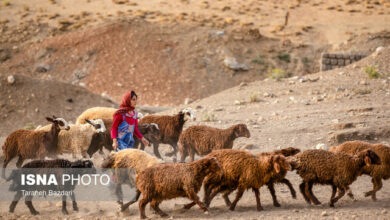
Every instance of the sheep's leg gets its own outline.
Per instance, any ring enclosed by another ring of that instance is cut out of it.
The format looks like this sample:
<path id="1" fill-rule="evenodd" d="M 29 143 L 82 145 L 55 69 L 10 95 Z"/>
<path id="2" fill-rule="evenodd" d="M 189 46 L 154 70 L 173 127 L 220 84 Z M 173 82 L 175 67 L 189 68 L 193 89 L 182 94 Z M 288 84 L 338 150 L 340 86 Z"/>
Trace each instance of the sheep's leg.
<path id="1" fill-rule="evenodd" d="M 39 213 L 40 212 L 36 211 L 32 204 L 32 197 L 34 196 L 26 196 L 25 199 L 25 203 L 26 205 L 29 209 L 31 214 L 34 215 L 38 215 Z"/>
<path id="2" fill-rule="evenodd" d="M 204 212 L 206 213 L 208 210 L 205 205 L 205 204 L 200 201 L 199 198 L 193 189 L 188 189 L 186 193 L 189 199 L 196 203 L 200 208 Z"/>
<path id="3" fill-rule="evenodd" d="M 68 212 L 66 208 L 66 195 L 63 195 L 62 198 L 62 212 L 64 215 L 68 215 Z"/>
<path id="4" fill-rule="evenodd" d="M 229 209 L 232 211 L 234 211 L 235 208 L 238 202 L 242 196 L 245 190 L 244 188 L 239 187 L 237 192 L 235 200 L 234 200 Z"/>
<path id="5" fill-rule="evenodd" d="M 293 198 L 296 199 L 296 192 L 290 181 L 287 179 L 283 179 L 279 182 L 286 184 L 288 187 L 290 191 Z"/>
<path id="6" fill-rule="evenodd" d="M 190 158 L 190 162 L 193 162 L 195 158 L 195 149 L 192 147 L 191 146 L 189 154 Z"/>
<path id="7" fill-rule="evenodd" d="M 310 181 L 305 185 L 305 191 L 310 199 L 313 203 L 313 204 L 317 205 L 321 204 L 317 198 L 315 196 L 312 191 L 313 183 L 314 182 Z"/>
<path id="8" fill-rule="evenodd" d="M 73 210 L 75 211 L 79 211 L 75 197 L 74 191 L 72 190 L 70 197 L 72 201 Z"/>
<path id="9" fill-rule="evenodd" d="M 140 145 L 140 150 L 144 150 L 145 148 L 145 146 L 142 142 Z"/>
<path id="10" fill-rule="evenodd" d="M 16 164 L 17 168 L 20 168 L 22 166 L 24 159 L 22 156 L 19 156 L 19 157 Z"/>
<path id="11" fill-rule="evenodd" d="M 226 205 L 226 206 L 230 207 L 231 205 L 231 203 L 228 196 L 230 195 L 232 191 L 227 191 L 229 192 L 224 193 L 222 196 Z"/>
<path id="12" fill-rule="evenodd" d="M 378 200 L 376 198 L 376 192 L 380 190 L 381 189 L 383 184 L 382 185 L 382 181 L 380 177 L 375 177 L 377 178 L 372 178 L 373 188 L 373 190 L 371 191 L 369 191 L 365 193 L 365 197 L 367 197 L 371 195 L 373 201 L 374 201 Z"/>
<path id="13" fill-rule="evenodd" d="M 343 188 L 338 188 L 339 190 L 338 196 L 332 199 L 331 198 L 330 207 L 334 207 L 334 205 L 339 199 L 343 197 L 345 193 L 345 189 Z"/>
<path id="14" fill-rule="evenodd" d="M 141 194 L 142 193 L 138 190 L 137 189 L 135 197 L 130 201 L 127 203 L 123 205 L 122 204 L 121 210 L 122 212 L 126 210 L 129 206 L 138 201 L 139 198 Z"/>
<path id="15" fill-rule="evenodd" d="M 117 203 L 122 206 L 123 206 L 123 195 L 122 188 L 120 183 L 115 183 L 115 193 L 117 197 Z"/>
<path id="16" fill-rule="evenodd" d="M 162 217 L 167 217 L 168 215 L 168 214 L 162 211 L 159 207 L 159 205 L 160 203 L 155 200 L 152 200 L 150 204 L 151 208 L 153 208 L 156 212 L 158 214 Z"/>
<path id="17" fill-rule="evenodd" d="M 332 184 L 332 189 L 331 200 L 334 199 L 335 196 L 337 191 L 337 186 Z"/>
<path id="18" fill-rule="evenodd" d="M 311 202 L 305 191 L 305 188 L 306 182 L 302 182 L 299 187 L 300 189 L 300 191 L 303 196 L 305 200 L 308 204 L 311 204 Z"/>
<path id="19" fill-rule="evenodd" d="M 9 212 L 12 213 L 13 213 L 18 202 L 21 198 L 22 196 L 22 192 L 20 191 L 18 191 L 15 195 L 13 200 L 9 208 Z"/>
<path id="20" fill-rule="evenodd" d="M 212 187 L 211 188 L 209 184 L 205 184 L 204 187 L 204 197 L 203 202 L 207 208 L 208 207 L 209 207 L 207 203 Z M 197 204 L 194 202 L 192 202 L 187 204 L 182 208 L 186 209 L 189 209 L 193 207 L 193 206 Z"/>
<path id="21" fill-rule="evenodd" d="M 182 163 L 186 162 L 185 161 L 185 159 L 188 155 L 187 151 L 184 149 L 179 151 L 181 156 L 180 161 Z"/>
<path id="22" fill-rule="evenodd" d="M 11 160 L 7 158 L 5 159 L 4 160 L 3 168 L 2 171 L 2 178 L 5 179 L 6 179 L 5 169 L 8 164 L 10 161 Z"/>
<path id="23" fill-rule="evenodd" d="M 256 201 L 257 207 L 257 211 L 261 211 L 264 210 L 261 205 L 260 197 L 260 193 L 258 188 L 252 188 L 255 194 Z"/>
<path id="24" fill-rule="evenodd" d="M 153 151 L 156 157 L 160 158 L 161 160 L 162 158 L 162 157 L 159 152 L 158 147 L 159 147 L 159 143 L 153 143 Z"/>
<path id="25" fill-rule="evenodd" d="M 220 192 L 223 191 L 223 187 L 219 186 L 212 188 L 210 193 L 209 194 L 208 198 L 207 196 L 207 201 L 205 196 L 205 200 L 204 202 L 207 208 L 208 207 L 209 207 L 211 202 L 216 195 Z"/>
<path id="26" fill-rule="evenodd" d="M 273 204 L 275 207 L 279 207 L 281 206 L 277 200 L 277 198 L 275 193 L 274 184 L 272 183 L 270 183 L 267 185 L 273 200 Z"/>
<path id="27" fill-rule="evenodd" d="M 140 218 L 142 219 L 145 219 L 146 217 L 145 212 L 145 208 L 148 203 L 149 203 L 149 200 L 144 194 L 139 203 Z"/>

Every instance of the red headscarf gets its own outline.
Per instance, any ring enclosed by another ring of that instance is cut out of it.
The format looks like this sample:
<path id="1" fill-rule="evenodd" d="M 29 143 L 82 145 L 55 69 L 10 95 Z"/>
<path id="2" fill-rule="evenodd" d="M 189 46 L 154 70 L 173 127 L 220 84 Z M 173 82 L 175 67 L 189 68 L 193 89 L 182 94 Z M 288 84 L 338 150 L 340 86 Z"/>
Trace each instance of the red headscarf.
<path id="1" fill-rule="evenodd" d="M 123 97 L 121 102 L 120 105 L 119 109 L 114 113 L 114 118 L 117 114 L 121 114 L 126 113 L 130 111 L 134 110 L 134 106 L 133 108 L 131 105 L 132 94 L 136 96 L 135 92 L 133 91 L 129 91 L 131 92 L 126 93 Z"/>

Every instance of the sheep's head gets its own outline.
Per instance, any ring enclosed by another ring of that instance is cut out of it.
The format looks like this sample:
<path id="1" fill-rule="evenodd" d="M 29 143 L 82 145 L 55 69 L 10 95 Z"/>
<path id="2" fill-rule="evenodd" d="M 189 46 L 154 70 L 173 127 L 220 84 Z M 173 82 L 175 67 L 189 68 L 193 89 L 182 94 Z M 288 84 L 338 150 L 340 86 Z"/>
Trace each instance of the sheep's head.
<path id="1" fill-rule="evenodd" d="M 103 133 L 107 130 L 106 129 L 105 125 L 102 119 L 97 119 L 91 120 L 85 119 L 86 122 L 94 127 L 96 131 L 96 133 Z"/>
<path id="2" fill-rule="evenodd" d="M 90 160 L 78 160 L 71 163 L 72 173 L 75 174 L 81 174 L 79 175 L 86 174 L 95 174 L 96 172 L 96 168 L 95 170 L 94 165 L 92 161 Z M 81 169 L 72 169 L 74 168 L 83 168 Z"/>
<path id="3" fill-rule="evenodd" d="M 275 172 L 278 173 L 283 172 L 281 171 L 286 171 L 291 170 L 291 166 L 287 159 L 284 156 L 280 155 L 273 155 L 275 156 L 271 156 L 271 160 L 272 166 Z"/>
<path id="4" fill-rule="evenodd" d="M 137 116 L 138 120 L 140 120 L 145 116 L 140 112 L 138 112 Z"/>
<path id="5" fill-rule="evenodd" d="M 69 130 L 70 128 L 70 127 L 68 123 L 65 119 L 61 118 L 58 118 L 53 115 L 53 117 L 46 117 L 46 120 L 54 124 L 55 127 L 60 130 Z"/>
<path id="6" fill-rule="evenodd" d="M 368 149 L 361 151 L 358 155 L 359 157 L 363 157 L 364 158 L 364 162 L 367 167 L 371 166 L 372 165 L 379 165 L 381 164 L 381 160 L 377 154 L 373 151 Z"/>
<path id="7" fill-rule="evenodd" d="M 290 147 L 282 149 L 274 152 L 279 153 L 286 157 L 295 155 L 301 151 L 299 150 L 301 149 Z"/>
<path id="8" fill-rule="evenodd" d="M 194 121 L 196 120 L 196 117 L 193 109 L 188 107 L 189 108 L 186 108 L 180 111 L 180 114 L 184 114 L 184 121 L 186 121 L 190 119 Z"/>
<path id="9" fill-rule="evenodd" d="M 234 129 L 234 133 L 236 137 L 236 138 L 241 137 L 245 137 L 249 138 L 250 137 L 250 133 L 246 125 L 244 124 L 238 124 L 236 125 L 235 125 Z"/>

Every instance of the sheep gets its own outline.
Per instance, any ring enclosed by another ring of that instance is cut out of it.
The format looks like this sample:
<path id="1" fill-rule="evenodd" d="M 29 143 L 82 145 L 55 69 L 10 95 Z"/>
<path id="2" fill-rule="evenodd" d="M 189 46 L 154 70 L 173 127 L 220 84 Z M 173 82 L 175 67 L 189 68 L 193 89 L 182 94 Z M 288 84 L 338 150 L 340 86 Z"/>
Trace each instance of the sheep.
<path id="1" fill-rule="evenodd" d="M 280 205 L 275 194 L 274 183 L 282 183 L 286 184 L 289 188 L 292 196 L 295 200 L 296 196 L 296 192 L 293 187 L 290 181 L 287 179 L 285 177 L 287 173 L 287 169 L 286 171 L 285 169 L 283 173 L 281 169 L 281 172 L 277 175 L 273 177 L 267 185 L 272 197 L 273 201 L 273 205 L 276 207 L 280 207 Z M 300 152 L 300 150 L 296 148 L 289 147 L 271 152 L 264 152 L 256 155 L 261 158 L 274 155 L 282 155 L 286 157 L 292 156 Z"/>
<path id="2" fill-rule="evenodd" d="M 117 109 L 109 107 L 93 107 L 86 110 L 82 113 L 79 116 L 76 121 L 76 124 L 84 124 L 86 123 L 86 119 L 90 120 L 99 119 L 113 119 L 113 116 Z M 142 119 L 144 117 L 142 113 L 138 112 L 138 119 Z"/>
<path id="3" fill-rule="evenodd" d="M 151 166 L 164 162 L 162 160 L 150 155 L 144 151 L 136 149 L 125 149 L 118 152 L 112 153 L 109 156 L 102 164 L 102 168 L 115 168 L 116 178 L 117 180 L 115 184 L 115 192 L 118 199 L 117 203 L 121 205 L 122 211 L 127 209 L 123 207 L 123 196 L 121 184 L 127 184 L 133 188 L 135 187 L 134 170 L 138 173 Z M 139 196 L 140 196 L 140 192 L 137 191 L 137 194 L 133 200 L 132 199 L 133 203 L 137 201 Z M 123 170 L 117 168 L 126 168 L 127 173 L 123 173 L 122 174 Z"/>
<path id="4" fill-rule="evenodd" d="M 176 161 L 177 148 L 177 144 L 185 122 L 190 119 L 196 121 L 194 112 L 192 108 L 185 108 L 177 114 L 173 116 L 163 115 L 150 115 L 146 116 L 139 121 L 139 124 L 153 123 L 157 124 L 160 130 L 160 141 L 152 141 L 155 155 L 159 158 L 162 158 L 158 150 L 158 147 L 160 143 L 172 145 L 173 151 L 165 155 L 170 156 L 174 155 L 174 161 Z"/>
<path id="5" fill-rule="evenodd" d="M 184 162 L 188 154 L 190 157 L 190 161 L 194 161 L 195 153 L 202 156 L 209 154 L 212 150 L 221 149 L 232 149 L 234 140 L 239 137 L 250 137 L 250 132 L 245 124 L 237 124 L 225 129 L 220 129 L 207 126 L 192 126 L 183 131 L 180 137 L 178 146 L 181 157 L 181 162 Z"/>
<path id="6" fill-rule="evenodd" d="M 54 174 L 57 180 L 61 182 L 63 174 L 75 175 L 79 174 L 81 175 L 87 173 L 93 173 L 97 172 L 93 169 L 85 169 L 81 170 L 72 168 L 93 168 L 93 164 L 90 160 L 70 162 L 70 161 L 62 159 L 57 159 L 53 160 L 35 160 L 25 164 L 22 169 L 16 169 L 12 171 L 11 175 L 7 178 L 7 182 L 8 181 L 12 180 L 9 191 L 15 191 L 16 193 L 12 202 L 9 208 L 9 212 L 13 213 L 18 202 L 21 198 L 23 196 L 22 191 L 44 191 L 46 195 L 50 190 L 55 191 L 66 191 L 70 192 L 70 196 L 72 201 L 73 209 L 74 211 L 78 211 L 77 203 L 75 199 L 74 189 L 76 185 L 74 185 L 70 182 L 65 182 L 64 186 L 60 184 L 58 185 L 51 184 L 49 185 L 41 185 L 37 184 L 31 185 L 25 185 L 21 183 L 21 174 L 49 175 Z M 31 214 L 36 215 L 40 213 L 32 206 L 32 201 L 33 195 L 26 195 L 25 199 L 25 203 L 29 209 Z M 68 214 L 66 207 L 66 195 L 62 195 L 62 213 L 66 215 Z M 40 168 L 38 169 L 30 169 L 32 168 Z M 62 169 L 64 170 L 57 170 Z"/>
<path id="7" fill-rule="evenodd" d="M 158 125 L 154 123 L 150 123 L 152 124 L 140 124 L 138 127 L 139 130 L 142 135 L 150 142 L 158 142 L 160 139 L 160 131 Z M 145 147 L 143 143 L 142 144 L 138 138 L 134 136 L 135 143 L 134 144 L 134 148 L 138 148 L 142 150 L 144 150 Z M 157 148 L 153 148 L 155 156 L 157 154 L 158 154 Z"/>
<path id="8" fill-rule="evenodd" d="M 364 167 L 363 174 L 370 175 L 372 178 L 373 190 L 365 193 L 366 198 L 371 195 L 372 200 L 376 201 L 376 192 L 382 188 L 382 179 L 386 180 L 390 178 L 390 147 L 382 144 L 373 144 L 361 141 L 349 141 L 335 147 L 331 147 L 330 151 L 335 152 L 343 152 L 352 155 L 354 155 L 363 150 L 369 149 L 375 152 L 379 157 L 381 161 L 380 165 L 369 166 Z"/>
<path id="9" fill-rule="evenodd" d="M 67 122 L 62 118 L 57 118 L 54 116 L 51 118 L 46 116 L 46 119 L 54 125 L 49 131 L 36 131 L 21 129 L 15 131 L 10 134 L 6 139 L 2 147 L 4 161 L 2 173 L 2 177 L 5 178 L 5 169 L 7 165 L 13 158 L 17 156 L 19 157 L 16 165 L 18 168 L 22 166 L 24 160 L 38 158 L 42 159 L 46 156 L 54 156 L 57 150 L 58 136 L 60 130 L 69 130 L 69 126 Z"/>
<path id="10" fill-rule="evenodd" d="M 140 217 L 142 219 L 146 218 L 145 211 L 145 206 L 150 202 L 151 202 L 150 206 L 162 217 L 167 216 L 159 207 L 159 205 L 162 201 L 179 197 L 187 197 L 194 202 L 207 214 L 208 210 L 206 206 L 201 202 L 199 200 L 197 194 L 201 187 L 204 177 L 208 175 L 220 175 L 221 168 L 216 158 L 209 157 L 194 162 L 182 164 L 183 163 L 175 164 L 161 164 L 150 167 L 137 174 L 136 181 L 137 189 L 141 192 L 142 196 L 139 202 Z"/>
<path id="11" fill-rule="evenodd" d="M 280 174 L 285 172 L 291 168 L 290 165 L 284 156 L 280 155 L 273 155 L 265 156 L 261 158 L 246 151 L 230 149 L 224 149 L 220 150 L 214 150 L 204 158 L 216 157 L 221 166 L 222 170 L 222 175 L 211 174 L 207 176 L 204 181 L 204 203 L 208 206 L 210 205 L 211 201 L 218 192 L 224 192 L 223 197 L 230 210 L 233 211 L 245 190 L 250 188 L 254 191 L 257 205 L 257 210 L 259 211 L 263 210 L 260 200 L 260 194 L 259 190 L 261 186 L 266 185 Z M 235 200 L 231 203 L 228 198 L 228 194 L 237 189 L 238 189 Z M 191 203 L 184 206 L 185 210 L 191 208 L 195 203 Z"/>
<path id="12" fill-rule="evenodd" d="M 92 140 L 94 134 L 105 133 L 106 129 L 105 125 L 102 119 L 88 120 L 86 118 L 87 124 L 71 124 L 69 130 L 64 130 L 59 132 L 58 139 L 58 147 L 56 153 L 57 155 L 67 153 L 72 153 L 74 157 L 81 154 L 85 159 L 88 153 L 91 158 L 92 154 L 89 150 Z M 47 125 L 43 127 L 39 127 L 35 130 L 43 130 L 48 131 L 51 127 L 51 125 Z"/>
<path id="13" fill-rule="evenodd" d="M 75 124 L 86 124 L 86 119 L 91 120 L 98 119 L 102 119 L 107 129 L 105 133 L 101 134 L 95 134 L 92 139 L 88 154 L 91 156 L 94 152 L 95 153 L 98 149 L 102 155 L 103 153 L 103 147 L 110 151 L 114 150 L 112 147 L 113 142 L 111 138 L 111 130 L 113 122 L 113 116 L 117 109 L 108 107 L 95 107 L 85 110 L 77 119 Z M 138 111 L 138 119 L 143 118 L 143 114 Z"/>
<path id="14" fill-rule="evenodd" d="M 334 208 L 334 205 L 340 198 L 344 196 L 345 192 L 349 190 L 349 185 L 353 183 L 366 167 L 381 163 L 380 159 L 377 154 L 370 150 L 364 150 L 359 152 L 355 157 L 341 152 L 339 153 L 335 153 L 324 150 L 307 150 L 292 157 L 291 164 L 303 180 L 300 186 L 300 190 L 306 202 L 310 204 L 311 202 L 316 205 L 321 204 L 312 192 L 312 188 L 313 184 L 326 184 L 332 186 L 332 193 L 329 206 Z M 337 197 L 335 197 L 337 188 L 339 191 Z"/>

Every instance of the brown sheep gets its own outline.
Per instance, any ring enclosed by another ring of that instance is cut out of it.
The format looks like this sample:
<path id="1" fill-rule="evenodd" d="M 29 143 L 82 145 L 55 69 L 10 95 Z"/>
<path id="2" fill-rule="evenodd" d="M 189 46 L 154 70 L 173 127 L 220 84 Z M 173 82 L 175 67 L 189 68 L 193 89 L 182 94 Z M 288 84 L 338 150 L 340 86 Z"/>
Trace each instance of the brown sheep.
<path id="1" fill-rule="evenodd" d="M 46 156 L 54 156 L 56 155 L 58 140 L 58 135 L 61 129 L 69 130 L 69 126 L 67 122 L 62 118 L 57 118 L 54 116 L 51 118 L 47 117 L 46 119 L 53 124 L 49 131 L 36 131 L 21 129 L 15 131 L 10 134 L 6 139 L 2 147 L 4 160 L 2 175 L 3 178 L 5 178 L 5 169 L 7 165 L 14 157 L 19 156 L 16 166 L 19 168 L 22 166 L 24 160 L 38 158 L 42 159 Z"/>
<path id="2" fill-rule="evenodd" d="M 286 184 L 289 188 L 292 196 L 295 200 L 296 196 L 296 192 L 293 187 L 290 181 L 284 177 L 287 175 L 287 170 L 282 171 L 277 175 L 274 176 L 267 185 L 273 199 L 273 205 L 276 207 L 280 207 L 280 205 L 278 201 L 275 193 L 274 184 L 277 183 L 282 183 Z M 274 155 L 282 155 L 286 157 L 292 156 L 300 152 L 300 150 L 296 148 L 289 147 L 289 148 L 280 149 L 273 152 L 264 152 L 257 155 L 261 158 Z"/>
<path id="3" fill-rule="evenodd" d="M 191 108 L 187 108 L 182 110 L 177 114 L 173 116 L 163 115 L 149 115 L 144 117 L 139 121 L 139 125 L 142 124 L 148 124 L 153 123 L 157 124 L 160 130 L 160 137 L 159 141 L 154 141 L 152 142 L 155 154 L 158 158 L 162 159 L 162 158 L 158 150 L 159 143 L 168 144 L 173 147 L 173 151 L 165 155 L 170 156 L 174 155 L 174 161 L 176 161 L 177 147 L 177 143 L 182 132 L 183 127 L 185 122 L 190 119 L 195 120 L 194 112 Z"/>
<path id="4" fill-rule="evenodd" d="M 142 124 L 138 125 L 138 128 L 141 134 L 151 143 L 158 142 L 160 139 L 160 131 L 158 125 L 154 123 L 150 123 L 152 124 Z M 135 143 L 134 144 L 134 148 L 144 150 L 145 146 L 144 145 L 138 138 L 134 136 Z M 157 148 L 153 148 L 155 156 L 157 154 L 158 154 Z"/>
<path id="5" fill-rule="evenodd" d="M 355 157 L 341 152 L 339 153 L 335 153 L 324 150 L 308 150 L 295 155 L 291 161 L 292 168 L 296 169 L 298 174 L 302 177 L 303 181 L 300 185 L 300 190 L 306 202 L 310 204 L 312 202 L 316 205 L 321 204 L 312 192 L 312 188 L 313 184 L 326 184 L 332 186 L 332 193 L 330 201 L 330 207 L 334 207 L 334 205 L 340 198 L 344 196 L 345 192 L 349 190 L 349 185 L 353 183 L 366 167 L 371 165 L 380 164 L 380 159 L 377 154 L 370 150 L 366 150 L 359 152 Z M 339 192 L 335 198 L 337 188 Z"/>
<path id="6" fill-rule="evenodd" d="M 137 174 L 136 181 L 137 189 L 141 192 L 142 196 L 139 202 L 139 206 L 141 219 L 146 218 L 145 211 L 145 206 L 150 202 L 151 202 L 150 206 L 161 216 L 168 216 L 159 207 L 159 205 L 162 201 L 179 197 L 187 197 L 194 202 L 199 205 L 200 209 L 206 213 L 208 210 L 203 203 L 199 201 L 197 194 L 201 187 L 204 177 L 208 175 L 220 175 L 221 169 L 218 162 L 215 158 L 209 157 L 190 163 L 180 164 L 161 164 L 150 167 Z"/>
<path id="7" fill-rule="evenodd" d="M 337 152 L 342 152 L 347 153 L 351 155 L 354 155 L 363 150 L 369 149 L 375 152 L 379 157 L 381 161 L 381 165 L 367 166 L 363 168 L 363 174 L 370 175 L 372 178 L 373 190 L 365 193 L 365 197 L 371 196 L 374 201 L 376 200 L 376 192 L 382 188 L 382 179 L 386 180 L 390 178 L 390 147 L 382 144 L 373 144 L 361 141 L 349 141 L 335 147 L 331 147 L 330 151 Z"/>
<path id="8" fill-rule="evenodd" d="M 115 168 L 115 179 L 116 177 L 115 186 L 115 193 L 117 197 L 117 201 L 123 211 L 127 208 L 123 206 L 123 199 L 122 184 L 128 184 L 131 188 L 135 187 L 135 171 L 138 173 L 149 167 L 163 162 L 162 160 L 155 157 L 151 155 L 144 151 L 136 149 L 125 149 L 120 151 L 111 153 L 107 159 L 105 159 L 102 165 L 102 168 Z M 136 195 L 131 201 L 133 203 L 137 201 L 140 195 L 138 190 Z M 131 203 L 127 205 L 128 207 Z"/>
<path id="9" fill-rule="evenodd" d="M 216 157 L 222 169 L 222 175 L 208 175 L 204 181 L 204 203 L 208 206 L 215 195 L 220 192 L 224 192 L 223 197 L 230 210 L 234 210 L 244 191 L 251 188 L 254 191 L 257 205 L 257 210 L 259 211 L 263 210 L 260 200 L 260 193 L 259 191 L 260 187 L 267 184 L 275 177 L 291 168 L 285 157 L 280 155 L 273 155 L 261 158 L 246 151 L 229 149 L 225 149 L 221 150 L 215 150 L 209 154 L 206 158 L 212 157 Z M 236 189 L 238 189 L 235 200 L 231 204 L 227 196 Z M 195 203 L 191 203 L 184 206 L 187 209 L 192 207 Z"/>
<path id="10" fill-rule="evenodd" d="M 212 127 L 206 126 L 192 126 L 185 130 L 180 137 L 179 142 L 179 151 L 181 155 L 181 162 L 184 162 L 188 154 L 190 157 L 190 161 L 194 161 L 195 153 L 202 156 L 209 154 L 212 150 L 223 149 L 233 149 L 233 142 L 236 138 L 243 137 L 250 138 L 250 132 L 245 124 L 237 124 L 225 129 L 220 129 Z"/>

